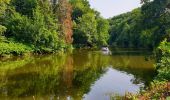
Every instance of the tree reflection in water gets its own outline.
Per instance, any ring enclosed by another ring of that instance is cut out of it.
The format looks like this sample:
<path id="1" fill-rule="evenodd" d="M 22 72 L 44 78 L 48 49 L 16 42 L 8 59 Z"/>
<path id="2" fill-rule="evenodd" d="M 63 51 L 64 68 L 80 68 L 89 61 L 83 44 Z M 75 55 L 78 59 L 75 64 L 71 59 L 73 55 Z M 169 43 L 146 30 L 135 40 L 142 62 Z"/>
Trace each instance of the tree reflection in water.
<path id="1" fill-rule="evenodd" d="M 61 54 L 40 56 L 36 56 L 24 58 L 10 59 L 5 61 L 1 60 L 0 65 L 0 98 L 8 100 L 13 99 L 33 99 L 33 95 L 37 100 L 42 98 L 47 99 L 51 98 L 60 99 L 65 99 L 72 98 L 76 100 L 81 100 L 85 94 L 88 94 L 93 86 L 94 86 L 96 81 L 100 79 L 108 71 L 108 67 L 120 72 L 126 75 L 133 75 L 135 78 L 131 79 L 132 83 L 130 84 L 141 84 L 141 83 L 146 85 L 153 78 L 154 74 L 154 69 L 153 65 L 155 60 L 150 59 L 147 61 L 145 61 L 145 54 L 123 54 L 105 55 L 100 52 L 96 51 L 77 50 L 72 53 Z"/>

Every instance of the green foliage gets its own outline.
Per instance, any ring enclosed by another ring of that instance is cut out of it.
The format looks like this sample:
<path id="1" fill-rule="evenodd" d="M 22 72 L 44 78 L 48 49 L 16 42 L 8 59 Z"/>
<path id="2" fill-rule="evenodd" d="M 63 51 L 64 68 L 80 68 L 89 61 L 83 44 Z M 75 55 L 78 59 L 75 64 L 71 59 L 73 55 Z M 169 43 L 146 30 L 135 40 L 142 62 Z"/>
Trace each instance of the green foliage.
<path id="1" fill-rule="evenodd" d="M 32 48 L 23 44 L 19 43 L 16 43 L 12 42 L 6 43 L 0 42 L 0 55 L 3 56 L 4 54 L 9 55 L 9 54 L 18 55 L 22 55 L 23 53 L 27 53 L 33 50 L 32 49 Z"/>
<path id="2" fill-rule="evenodd" d="M 11 36 L 15 38 L 16 40 L 21 42 L 30 44 L 34 45 L 38 47 L 41 46 L 54 48 L 57 44 L 57 34 L 54 28 L 56 26 L 52 26 L 51 30 L 48 29 L 44 20 L 44 16 L 37 11 L 35 11 L 35 15 L 34 20 L 30 19 L 25 16 L 20 15 L 19 13 L 15 13 L 15 14 L 11 16 L 7 23 L 7 27 L 10 32 L 9 35 L 7 32 L 6 36 L 11 37 Z"/>
<path id="3" fill-rule="evenodd" d="M 7 28 L 7 32 L 5 32 L 5 36 L 8 38 L 14 38 L 16 42 L 17 41 L 21 43 L 25 43 L 31 45 L 35 48 L 35 51 L 42 52 L 50 52 L 58 50 L 64 48 L 66 48 L 66 45 L 61 38 L 59 41 L 59 28 L 58 30 L 59 25 L 57 24 L 58 22 L 58 20 L 53 12 L 52 5 L 48 2 L 50 1 L 46 0 L 43 2 L 41 2 L 41 0 L 18 0 L 12 0 L 11 3 L 11 4 L 15 6 L 16 12 L 13 8 L 13 13 L 9 13 L 7 17 L 5 18 L 4 19 L 4 23 L 3 23 Z M 31 5 L 33 6 L 28 6 Z"/>
<path id="4" fill-rule="evenodd" d="M 72 15 L 72 19 L 77 23 L 78 22 L 78 18 L 83 16 L 83 14 L 86 14 L 88 12 L 93 12 L 93 9 L 90 8 L 90 5 L 88 1 L 86 0 L 72 0 L 68 1 L 72 4 L 73 10 Z"/>
<path id="5" fill-rule="evenodd" d="M 2 17 L 5 13 L 6 8 L 7 10 L 7 4 L 11 1 L 9 0 L 0 0 L 0 17 Z"/>
<path id="6" fill-rule="evenodd" d="M 55 52 L 59 50 L 63 51 L 68 48 L 71 47 L 69 43 L 68 45 L 63 37 L 63 36 L 67 34 L 61 32 L 61 24 L 67 23 L 68 22 L 60 23 L 59 25 L 59 18 L 57 18 L 61 15 L 57 13 L 56 9 L 61 10 L 57 5 L 52 4 L 52 1 L 46 0 L 0 0 L 0 43 L 2 43 L 2 44 L 12 38 L 14 40 L 10 42 L 12 43 L 13 42 L 17 42 L 18 43 L 30 45 L 34 50 L 32 51 L 41 53 L 48 52 Z M 62 18 L 66 17 L 63 14 Z M 10 47 L 8 51 L 11 51 Z M 0 48 L 3 49 L 7 49 L 5 48 Z M 2 51 L 2 53 L 6 53 L 4 52 Z"/>
<path id="7" fill-rule="evenodd" d="M 140 28 L 142 27 L 141 22 L 142 18 L 141 11 L 139 8 L 134 10 L 131 12 L 127 12 L 129 13 L 122 14 L 118 16 L 112 17 L 114 18 L 109 19 L 111 29 L 110 27 L 110 35 L 111 33 L 110 40 L 110 45 L 124 47 L 142 47 L 142 45 L 140 41 Z"/>
<path id="8" fill-rule="evenodd" d="M 38 3 L 36 2 L 39 0 L 11 0 L 11 4 L 14 6 L 15 6 L 16 11 L 23 15 L 28 15 L 26 16 L 32 17 L 33 15 L 33 11 L 36 7 Z"/>
<path id="9" fill-rule="evenodd" d="M 166 100 L 170 100 L 168 99 L 169 97 L 169 90 L 170 92 L 169 85 L 170 83 L 169 83 L 165 81 L 155 81 L 153 82 L 152 82 L 148 89 L 145 89 L 147 90 L 141 92 L 141 93 L 135 95 L 130 93 L 126 94 L 127 95 L 123 98 L 126 98 L 126 100 L 142 100 L 140 99 L 145 100 L 159 100 L 161 99 Z"/>
<path id="10" fill-rule="evenodd" d="M 170 1 L 168 0 L 154 0 L 150 2 L 146 1 L 144 5 L 140 8 L 136 9 L 131 12 L 126 13 L 112 18 L 113 19 L 109 19 L 110 25 L 111 26 L 110 33 L 111 35 L 110 40 L 110 44 L 114 46 L 127 47 L 135 47 L 139 48 L 140 47 L 145 48 L 149 48 L 154 49 L 152 48 L 159 48 L 159 52 L 157 56 L 159 56 L 160 57 L 158 62 L 156 63 L 157 73 L 155 80 L 157 80 L 157 82 L 153 82 L 148 90 L 139 95 L 129 95 L 130 98 L 127 98 L 127 100 L 140 99 L 156 99 L 154 100 L 160 99 L 164 99 L 168 98 L 169 94 L 169 83 L 163 81 L 165 80 L 169 81 L 170 79 L 170 43 L 166 41 L 170 41 L 170 11 L 169 13 L 170 6 L 169 8 Z M 167 38 L 168 39 L 162 42 L 161 41 L 165 38 Z"/>
<path id="11" fill-rule="evenodd" d="M 169 1 L 167 0 L 162 0 L 160 3 L 160 0 L 148 1 L 142 1 L 145 2 L 143 6 L 132 11 L 112 18 L 108 20 L 105 19 L 100 16 L 100 13 L 91 8 L 88 0 L 69 0 L 69 2 L 72 6 L 73 9 L 72 14 L 72 20 L 74 23 L 73 35 L 74 41 L 74 45 L 88 46 L 93 47 L 100 46 L 104 46 L 108 45 L 108 39 L 110 45 L 124 47 L 147 48 L 153 48 L 157 46 L 165 37 L 168 38 L 170 37 L 170 14 L 167 10 L 166 12 Z M 64 50 L 70 46 L 66 42 L 67 38 L 69 38 L 68 40 L 72 41 L 72 30 L 68 30 L 72 28 L 71 18 L 69 16 L 71 13 L 71 7 L 60 8 L 57 4 L 56 0 L 51 0 L 51 2 L 48 0 L 2 0 L 0 2 L 0 30 L 1 40 L 4 40 L 8 38 L 12 38 L 16 41 L 22 43 L 30 45 L 35 48 L 35 51 L 48 51 L 52 52 L 58 50 Z M 62 11 L 57 11 L 64 9 L 66 10 L 61 14 Z M 67 35 L 65 39 L 63 35 Z M 69 17 L 66 20 L 65 17 Z M 62 2 L 62 3 L 67 2 L 67 1 Z"/>
<path id="12" fill-rule="evenodd" d="M 1 25 L 0 26 L 0 35 L 1 35 L 6 31 L 6 27 L 5 27 Z"/>
<path id="13" fill-rule="evenodd" d="M 109 19 L 111 27 L 110 34 L 111 34 L 110 43 L 112 45 L 117 45 L 122 47 L 149 48 L 156 48 L 162 40 L 166 37 L 168 38 L 169 37 L 169 33 L 170 25 L 169 26 L 170 20 L 170 14 L 168 11 L 167 4 L 168 6 L 169 2 L 168 0 L 161 0 L 163 1 L 157 0 L 153 0 L 155 1 L 145 3 L 141 8 L 136 9 L 131 12 L 130 12 L 116 16 L 111 19 Z"/>
<path id="14" fill-rule="evenodd" d="M 0 43 L 3 39 L 4 41 L 4 36 L 3 36 L 5 31 L 8 29 L 6 27 L 2 25 L 3 23 L 2 24 L 3 20 L 4 16 L 5 18 L 6 13 L 5 12 L 7 8 L 7 4 L 8 4 L 10 0 L 0 0 Z"/>
<path id="15" fill-rule="evenodd" d="M 96 25 L 97 23 L 95 19 L 95 17 L 93 13 L 89 13 L 85 14 L 77 20 L 80 22 L 77 26 L 76 28 L 78 32 L 74 34 L 75 43 L 79 44 L 77 43 L 83 44 L 87 44 L 91 46 L 92 44 L 92 46 L 96 43 L 97 39 L 97 25 Z M 82 38 L 79 38 L 80 37 Z"/>
<path id="16" fill-rule="evenodd" d="M 109 36 L 108 32 L 109 28 L 110 28 L 109 23 L 108 21 L 100 17 L 98 18 L 97 19 L 97 28 L 98 42 L 97 41 L 98 45 L 102 45 L 103 46 L 108 44 Z"/>
<path id="17" fill-rule="evenodd" d="M 0 42 L 6 39 L 5 38 L 3 35 L 5 34 L 2 34 L 6 31 L 6 27 L 5 27 L 1 25 L 0 26 Z"/>
<path id="18" fill-rule="evenodd" d="M 88 46 L 92 47 L 99 46 L 107 45 L 108 40 L 109 36 L 108 32 L 109 28 L 109 24 L 107 20 L 103 19 L 98 12 L 90 8 L 89 2 L 86 0 L 70 0 L 71 5 L 72 3 L 73 9 L 72 18 L 74 22 L 74 27 L 73 31 L 74 31 L 73 37 L 74 39 L 74 43 L 75 45 Z"/>
<path id="19" fill-rule="evenodd" d="M 170 43 L 165 40 L 162 42 L 161 43 L 159 47 L 160 51 L 161 49 L 162 55 L 162 56 L 160 60 L 156 65 L 156 66 L 158 69 L 158 74 L 156 78 L 160 80 L 168 80 L 169 82 L 170 78 Z"/>

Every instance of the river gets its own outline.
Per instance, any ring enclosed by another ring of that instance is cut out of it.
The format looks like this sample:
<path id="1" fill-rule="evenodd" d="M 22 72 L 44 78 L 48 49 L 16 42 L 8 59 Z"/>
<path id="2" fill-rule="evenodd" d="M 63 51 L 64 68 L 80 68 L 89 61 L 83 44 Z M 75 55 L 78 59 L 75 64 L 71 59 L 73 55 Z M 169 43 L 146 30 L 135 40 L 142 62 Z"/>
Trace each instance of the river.
<path id="1" fill-rule="evenodd" d="M 141 88 L 143 88 L 153 79 L 155 72 L 154 64 L 154 60 L 149 52 L 136 51 L 130 50 L 120 50 L 118 51 L 114 50 L 110 53 L 98 51 L 78 50 L 74 50 L 73 53 L 53 54 L 49 55 L 45 55 L 22 57 L 15 57 L 8 59 L 0 59 L 0 99 L 5 100 L 110 100 L 116 95 L 122 96 L 128 92 L 135 93 L 139 92 Z"/>

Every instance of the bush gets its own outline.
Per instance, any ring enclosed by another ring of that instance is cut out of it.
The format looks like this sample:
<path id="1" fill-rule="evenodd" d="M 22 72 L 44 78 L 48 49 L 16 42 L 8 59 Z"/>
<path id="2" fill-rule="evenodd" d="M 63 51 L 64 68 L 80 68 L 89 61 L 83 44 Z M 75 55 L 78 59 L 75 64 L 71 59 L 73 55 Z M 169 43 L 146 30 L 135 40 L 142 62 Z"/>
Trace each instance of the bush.
<path id="1" fill-rule="evenodd" d="M 2 33 L 6 31 L 6 27 L 5 27 L 1 25 L 0 26 L 0 35 L 2 35 Z"/>
<path id="2" fill-rule="evenodd" d="M 141 92 L 141 93 L 136 95 L 129 93 L 125 96 L 126 99 L 124 100 L 170 100 L 167 98 L 170 98 L 170 93 L 169 95 L 170 87 L 170 83 L 169 83 L 165 81 L 160 81 L 162 82 L 157 81 L 153 81 L 155 82 L 152 82 L 149 88 L 145 91 Z"/>
<path id="3" fill-rule="evenodd" d="M 30 47 L 26 45 L 20 43 L 8 42 L 10 43 L 0 42 L 0 56 L 3 56 L 4 54 L 9 55 L 9 54 L 18 55 L 22 55 L 23 53 L 27 53 L 31 51 L 32 51 L 34 50 Z"/>
<path id="4" fill-rule="evenodd" d="M 161 43 L 159 47 L 159 51 L 160 49 L 162 53 L 162 56 L 160 60 L 156 65 L 156 66 L 158 69 L 158 74 L 156 78 L 160 80 L 168 80 L 169 82 L 170 78 L 170 42 L 167 42 L 167 40 L 165 40 L 162 42 Z"/>
<path id="5" fill-rule="evenodd" d="M 58 35 L 56 30 L 52 29 L 48 29 L 45 22 L 43 18 L 39 18 L 38 16 L 44 17 L 42 16 L 44 15 L 37 15 L 39 14 L 37 10 L 34 20 L 30 19 L 25 16 L 21 15 L 18 13 L 16 13 L 13 15 L 11 17 L 7 22 L 8 34 L 7 32 L 6 36 L 11 37 L 11 36 L 15 38 L 18 42 L 19 41 L 23 43 L 26 43 L 31 44 L 37 47 L 55 48 L 56 48 L 58 39 L 57 35 Z"/>

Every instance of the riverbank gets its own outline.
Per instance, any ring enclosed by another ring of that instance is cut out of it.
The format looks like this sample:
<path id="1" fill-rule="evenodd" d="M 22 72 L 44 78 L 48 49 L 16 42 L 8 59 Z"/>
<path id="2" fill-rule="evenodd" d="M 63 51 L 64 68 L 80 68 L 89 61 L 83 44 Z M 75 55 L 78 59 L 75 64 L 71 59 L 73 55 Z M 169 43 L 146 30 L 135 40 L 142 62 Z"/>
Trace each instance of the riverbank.
<path id="1" fill-rule="evenodd" d="M 66 46 L 59 49 L 46 48 L 40 47 L 36 47 L 32 45 L 27 45 L 22 43 L 16 42 L 4 41 L 6 42 L 0 42 L 0 58 L 7 58 L 15 56 L 23 56 L 33 54 L 49 54 L 63 52 L 67 50 L 69 50 L 69 51 L 73 49 L 73 47 L 71 46 Z"/>
<path id="2" fill-rule="evenodd" d="M 150 86 L 145 90 L 140 93 L 135 95 L 130 93 L 126 94 L 125 98 L 124 96 L 125 100 L 159 100 L 157 99 L 162 100 L 169 100 L 170 98 L 170 82 L 164 81 L 155 81 L 153 82 L 152 82 Z"/>
<path id="3" fill-rule="evenodd" d="M 22 56 L 26 54 L 46 54 L 51 53 L 60 52 L 62 51 L 52 51 L 52 49 L 50 50 L 45 51 L 45 52 L 41 49 L 43 51 L 36 51 L 38 50 L 30 46 L 25 45 L 21 43 L 17 43 L 3 42 L 5 43 L 0 43 L 0 50 L 3 57 L 10 56 L 10 55 L 13 56 Z M 142 92 L 136 95 L 130 94 L 129 94 L 124 97 L 128 99 L 126 100 L 133 100 L 133 98 L 139 99 L 140 100 L 141 98 L 145 98 L 147 100 L 147 98 L 168 98 L 169 94 L 169 90 L 165 89 L 166 88 L 170 89 L 168 88 L 169 85 L 165 85 L 170 83 L 169 82 L 159 81 L 161 82 L 153 82 L 148 89 L 144 90 L 142 90 Z M 162 66 L 167 65 L 165 64 L 167 63 L 163 64 L 164 61 L 162 59 L 161 61 L 163 61 L 163 62 L 160 62 L 157 66 Z M 120 49 L 116 49 L 122 54 L 122 51 L 124 51 L 127 49 L 120 51 Z M 159 48 L 164 48 L 165 51 L 165 48 L 163 43 L 162 42 L 162 47 L 160 46 L 161 47 Z M 83 48 L 79 50 L 85 49 L 85 50 L 89 49 L 87 50 L 91 50 L 93 49 Z M 162 72 L 160 68 L 159 71 L 158 69 L 159 73 Z M 159 77 L 161 76 L 165 76 L 161 74 L 160 76 L 158 73 Z M 159 87 L 155 89 L 154 87 Z M 133 52 L 133 49 L 129 49 L 132 50 Z M 129 52 L 131 52 L 130 50 Z M 168 51 L 168 48 L 167 49 Z"/>
<path id="4" fill-rule="evenodd" d="M 170 76 L 170 68 L 169 70 L 170 64 L 170 42 L 167 42 L 167 40 L 163 40 L 165 41 L 161 42 L 158 48 L 159 53 L 157 54 L 158 59 L 156 64 L 155 65 L 156 69 L 157 67 L 157 74 L 154 79 L 153 82 L 150 83 L 150 86 L 149 86 L 143 90 L 139 93 L 137 94 L 133 94 L 129 93 L 122 98 L 125 98 L 125 100 L 170 100 L 170 80 L 169 82 Z M 159 55 L 161 56 L 158 57 L 158 55 Z"/>
<path id="5" fill-rule="evenodd" d="M 0 57 L 13 56 L 17 56 L 22 55 L 26 53 L 32 52 L 35 50 L 29 46 L 25 45 L 21 43 L 7 42 L 0 42 Z"/>

